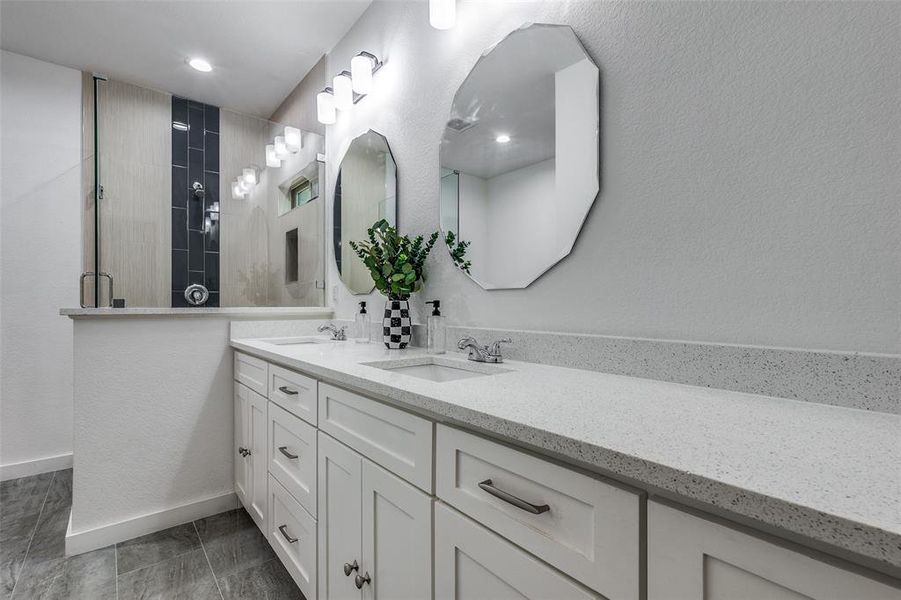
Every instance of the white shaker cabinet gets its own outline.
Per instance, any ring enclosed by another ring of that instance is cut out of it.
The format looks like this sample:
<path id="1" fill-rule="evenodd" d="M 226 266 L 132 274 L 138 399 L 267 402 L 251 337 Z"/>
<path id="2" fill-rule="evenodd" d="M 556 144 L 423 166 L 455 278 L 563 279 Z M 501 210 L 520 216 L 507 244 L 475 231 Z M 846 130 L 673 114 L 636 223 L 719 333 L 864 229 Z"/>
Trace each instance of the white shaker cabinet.
<path id="1" fill-rule="evenodd" d="M 239 383 L 235 388 L 235 481 L 236 493 L 252 518 L 262 531 L 267 531 L 267 507 L 268 503 L 267 488 L 268 484 L 267 399 Z"/>
<path id="2" fill-rule="evenodd" d="M 600 600 L 602 596 L 582 586 L 499 536 L 445 505 L 438 502 L 435 508 L 435 600 Z"/>
<path id="3" fill-rule="evenodd" d="M 339 442 L 319 432 L 319 598 L 331 600 L 352 598 L 356 600 L 424 600 L 432 597 L 431 545 L 432 541 L 432 499 L 418 489 L 364 458 Z"/>
<path id="4" fill-rule="evenodd" d="M 740 600 L 745 599 L 792 600 L 901 600 L 901 590 L 740 531 L 657 502 L 648 502 L 648 600 Z"/>

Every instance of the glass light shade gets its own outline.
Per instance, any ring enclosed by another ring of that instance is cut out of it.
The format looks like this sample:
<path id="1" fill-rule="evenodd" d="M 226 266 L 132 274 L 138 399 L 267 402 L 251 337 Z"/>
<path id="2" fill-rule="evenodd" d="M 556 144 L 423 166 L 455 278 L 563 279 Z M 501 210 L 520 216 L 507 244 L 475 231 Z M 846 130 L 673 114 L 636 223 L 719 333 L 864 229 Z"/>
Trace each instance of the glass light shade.
<path id="1" fill-rule="evenodd" d="M 254 186 L 257 182 L 257 178 L 255 169 L 251 168 L 244 168 L 242 178 L 245 183 L 249 186 Z"/>
<path id="2" fill-rule="evenodd" d="M 333 93 L 325 91 L 317 93 L 317 117 L 319 122 L 323 124 L 334 124 L 336 121 L 336 112 Z"/>
<path id="3" fill-rule="evenodd" d="M 286 126 L 284 132 L 284 137 L 286 146 L 289 152 L 294 153 L 298 152 L 302 146 L 301 132 L 300 129 L 294 127 Z"/>
<path id="4" fill-rule="evenodd" d="M 372 85 L 373 67 L 373 63 L 370 57 L 363 55 L 357 55 L 351 61 L 352 85 L 353 91 L 361 95 L 370 93 Z"/>
<path id="5" fill-rule="evenodd" d="M 333 80 L 333 85 L 335 105 L 338 110 L 347 110 L 353 107 L 353 89 L 351 77 L 343 73 L 336 76 Z"/>
<path id="6" fill-rule="evenodd" d="M 429 17 L 431 26 L 440 30 L 446 30 L 451 28 L 455 25 L 456 15 L 456 0 L 430 0 L 429 13 Z"/>
<path id="7" fill-rule="evenodd" d="M 274 140 L 274 149 L 276 157 L 281 160 L 284 160 L 288 158 L 290 154 L 287 147 L 284 136 L 276 136 Z"/>
<path id="8" fill-rule="evenodd" d="M 245 194 L 245 193 L 239 181 L 233 181 L 231 184 L 232 198 L 236 200 L 243 199 Z"/>
<path id="9" fill-rule="evenodd" d="M 270 144 L 265 146 L 266 162 L 267 167 L 278 168 L 281 166 L 281 160 L 277 157 L 274 144 Z"/>
<path id="10" fill-rule="evenodd" d="M 253 186 L 250 184 L 241 176 L 237 180 L 242 193 L 246 195 L 249 194 Z"/>

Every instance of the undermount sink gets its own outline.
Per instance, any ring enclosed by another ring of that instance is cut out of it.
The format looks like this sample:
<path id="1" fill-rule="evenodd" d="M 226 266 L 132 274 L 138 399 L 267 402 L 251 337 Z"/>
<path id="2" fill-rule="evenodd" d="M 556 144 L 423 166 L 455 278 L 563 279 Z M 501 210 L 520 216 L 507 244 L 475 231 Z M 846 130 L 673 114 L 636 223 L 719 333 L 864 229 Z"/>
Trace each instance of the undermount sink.
<path id="1" fill-rule="evenodd" d="M 444 382 L 492 375 L 509 372 L 511 370 L 491 365 L 439 357 L 420 357 L 414 358 L 371 362 L 362 364 L 388 371 L 435 382 Z"/>
<path id="2" fill-rule="evenodd" d="M 325 337 L 309 336 L 302 337 L 296 337 L 274 338 L 262 339 L 258 341 L 281 346 L 288 345 L 311 344 L 326 344 L 335 341 Z"/>

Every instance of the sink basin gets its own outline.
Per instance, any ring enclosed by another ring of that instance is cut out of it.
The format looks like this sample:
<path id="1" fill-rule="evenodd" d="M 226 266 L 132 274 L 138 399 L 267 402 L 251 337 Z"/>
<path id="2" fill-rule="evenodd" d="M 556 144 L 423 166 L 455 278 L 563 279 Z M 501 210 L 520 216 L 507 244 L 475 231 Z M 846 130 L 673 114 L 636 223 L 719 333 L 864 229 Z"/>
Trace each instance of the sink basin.
<path id="1" fill-rule="evenodd" d="M 303 337 L 296 337 L 274 338 L 262 339 L 258 341 L 281 346 L 288 345 L 311 344 L 325 344 L 335 341 L 325 337 L 309 336 L 305 336 Z"/>
<path id="2" fill-rule="evenodd" d="M 362 364 L 384 370 L 434 382 L 445 382 L 492 375 L 509 372 L 511 370 L 491 365 L 439 357 L 420 357 L 416 358 L 370 362 Z"/>

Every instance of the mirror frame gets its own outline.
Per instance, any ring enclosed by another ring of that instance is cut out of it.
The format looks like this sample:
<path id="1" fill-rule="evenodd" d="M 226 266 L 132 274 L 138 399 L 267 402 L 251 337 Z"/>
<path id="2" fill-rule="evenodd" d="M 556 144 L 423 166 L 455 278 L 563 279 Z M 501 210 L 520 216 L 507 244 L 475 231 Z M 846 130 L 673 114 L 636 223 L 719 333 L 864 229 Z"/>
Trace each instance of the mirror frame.
<path id="1" fill-rule="evenodd" d="M 357 292 L 351 289 L 344 280 L 336 257 L 339 251 L 338 239 L 335 235 L 336 211 L 339 205 L 335 199 L 339 188 L 337 180 L 341 177 L 342 165 L 355 140 L 370 134 L 375 134 L 384 140 L 387 151 L 394 165 L 395 191 L 394 213 L 392 226 L 400 230 L 398 226 L 399 204 L 399 190 L 397 161 L 394 155 L 387 137 L 374 129 L 369 129 L 353 137 L 347 145 L 338 164 L 338 170 L 332 192 L 332 236 L 332 255 L 339 280 L 352 295 L 358 296 L 371 294 L 375 289 L 375 283 L 366 291 Z"/>
<path id="2" fill-rule="evenodd" d="M 498 41 L 485 49 L 458 85 L 453 97 L 448 113 L 451 119 L 461 90 L 482 62 L 508 39 L 512 36 L 532 28 L 564 28 L 569 30 L 573 39 L 598 72 L 597 85 L 595 91 L 595 100 L 597 111 L 596 129 L 597 159 L 596 163 L 594 194 L 585 209 L 578 227 L 572 239 L 557 257 L 542 270 L 534 275 L 529 282 L 524 285 L 517 287 L 487 285 L 471 274 L 467 273 L 468 277 L 485 291 L 502 290 L 515 290 L 526 289 L 570 255 L 575 244 L 581 235 L 589 214 L 600 196 L 602 148 L 601 131 L 601 72 L 597 62 L 584 45 L 572 26 L 563 24 L 527 22 L 504 36 Z M 445 124 L 439 144 L 438 163 L 438 221 L 442 236 L 448 233 L 441 228 L 441 166 L 441 148 L 447 126 Z M 459 231 L 456 232 L 459 240 Z"/>

